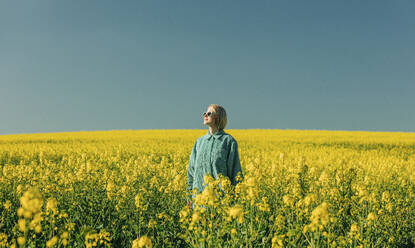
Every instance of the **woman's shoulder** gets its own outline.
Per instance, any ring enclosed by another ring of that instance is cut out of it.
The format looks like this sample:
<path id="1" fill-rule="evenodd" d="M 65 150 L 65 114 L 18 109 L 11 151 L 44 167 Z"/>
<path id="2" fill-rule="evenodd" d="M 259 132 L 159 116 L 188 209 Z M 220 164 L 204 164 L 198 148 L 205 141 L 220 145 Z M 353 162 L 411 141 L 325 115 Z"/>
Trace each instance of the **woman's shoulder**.
<path id="1" fill-rule="evenodd" d="M 207 134 L 206 134 L 202 136 L 201 136 L 196 139 L 195 143 L 199 143 L 199 142 L 207 137 Z"/>
<path id="2" fill-rule="evenodd" d="M 237 143 L 236 139 L 231 135 L 225 132 L 223 136 L 223 140 L 229 143 L 229 144 L 236 143 Z"/>

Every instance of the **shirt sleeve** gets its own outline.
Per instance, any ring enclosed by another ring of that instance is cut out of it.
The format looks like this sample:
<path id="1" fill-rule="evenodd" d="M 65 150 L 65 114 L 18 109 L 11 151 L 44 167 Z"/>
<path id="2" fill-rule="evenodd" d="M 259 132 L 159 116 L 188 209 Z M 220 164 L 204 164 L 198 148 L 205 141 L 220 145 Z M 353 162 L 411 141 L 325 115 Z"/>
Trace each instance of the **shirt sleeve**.
<path id="1" fill-rule="evenodd" d="M 227 162 L 227 172 L 230 179 L 232 185 L 236 185 L 238 183 L 242 181 L 243 177 L 242 170 L 240 162 L 238 150 L 238 145 L 237 143 L 234 139 L 231 144 L 230 150 Z M 240 180 L 235 179 L 240 173 Z"/>
<path id="2" fill-rule="evenodd" d="M 191 191 L 193 187 L 194 170 L 196 158 L 196 152 L 197 141 L 196 141 L 193 147 L 189 160 L 188 168 L 187 173 L 187 190 Z"/>

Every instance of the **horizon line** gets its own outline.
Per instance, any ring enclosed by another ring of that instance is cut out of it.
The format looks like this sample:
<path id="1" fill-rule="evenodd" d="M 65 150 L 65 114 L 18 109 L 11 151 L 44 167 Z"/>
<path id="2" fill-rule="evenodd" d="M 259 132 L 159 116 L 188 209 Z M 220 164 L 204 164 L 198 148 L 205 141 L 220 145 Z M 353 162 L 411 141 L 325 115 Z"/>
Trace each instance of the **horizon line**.
<path id="1" fill-rule="evenodd" d="M 24 132 L 20 133 L 0 133 L 0 136 L 15 135 L 22 135 L 43 134 L 57 134 L 70 133 L 93 132 L 100 132 L 123 131 L 150 131 L 173 130 L 207 130 L 207 128 L 199 129 L 201 128 L 158 128 L 156 129 L 114 129 L 92 130 L 88 130 L 66 131 L 36 132 L 28 133 Z M 390 131 L 368 130 L 356 130 L 334 129 L 300 129 L 292 128 L 294 129 L 286 128 L 231 128 L 226 130 L 269 130 L 292 131 L 320 131 L 343 132 L 362 132 L 385 133 L 415 133 L 415 131 Z"/>

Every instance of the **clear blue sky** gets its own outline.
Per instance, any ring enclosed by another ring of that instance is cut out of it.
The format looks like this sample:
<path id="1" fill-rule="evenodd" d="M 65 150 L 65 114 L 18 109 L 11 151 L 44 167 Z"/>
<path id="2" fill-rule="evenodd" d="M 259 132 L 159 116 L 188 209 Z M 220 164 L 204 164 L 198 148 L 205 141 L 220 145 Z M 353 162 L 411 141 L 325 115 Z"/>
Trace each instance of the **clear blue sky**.
<path id="1" fill-rule="evenodd" d="M 415 1 L 363 1 L 359 0 L 337 1 L 278 1 L 206 0 L 92 1 L 77 0 L 65 1 L 47 0 L 8 1 L 0 1 L 0 134 L 123 129 L 185 129 L 204 128 L 201 114 L 211 102 L 223 105 L 228 113 L 228 129 L 260 128 L 391 131 L 415 131 Z"/>

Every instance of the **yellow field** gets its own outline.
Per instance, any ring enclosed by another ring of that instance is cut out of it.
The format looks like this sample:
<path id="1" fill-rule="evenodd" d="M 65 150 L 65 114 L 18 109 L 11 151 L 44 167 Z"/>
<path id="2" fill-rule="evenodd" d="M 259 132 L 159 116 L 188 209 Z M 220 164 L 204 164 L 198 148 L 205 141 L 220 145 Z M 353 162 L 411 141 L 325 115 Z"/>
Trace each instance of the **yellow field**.
<path id="1" fill-rule="evenodd" d="M 186 207 L 186 173 L 191 150 L 197 138 L 207 133 L 207 130 L 142 130 L 136 131 L 112 131 L 11 135 L 0 135 L 0 247 L 134 247 L 303 247 L 415 247 L 415 133 L 272 130 L 224 130 L 237 140 L 242 167 L 245 178 L 236 188 L 228 187 L 225 180 L 212 181 L 203 193 L 196 198 L 196 208 L 192 211 Z M 220 182 L 225 194 L 217 189 Z"/>

